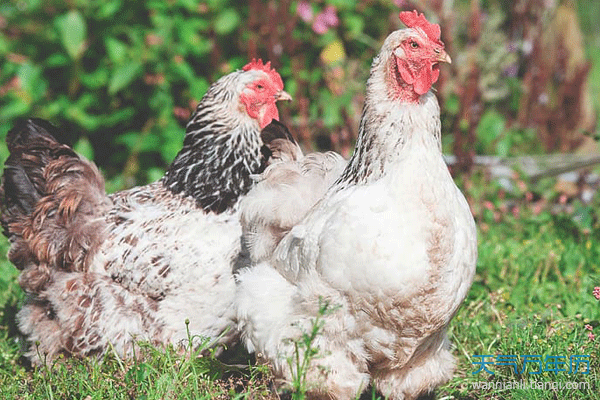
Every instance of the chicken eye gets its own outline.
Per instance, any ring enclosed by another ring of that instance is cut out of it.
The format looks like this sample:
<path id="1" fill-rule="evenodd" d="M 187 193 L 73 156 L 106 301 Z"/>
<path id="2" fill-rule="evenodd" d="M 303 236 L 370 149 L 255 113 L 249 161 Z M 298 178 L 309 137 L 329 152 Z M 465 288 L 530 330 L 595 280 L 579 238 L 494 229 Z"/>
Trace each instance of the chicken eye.
<path id="1" fill-rule="evenodd" d="M 419 44 L 417 42 L 413 41 L 411 43 L 410 41 L 410 46 L 415 49 L 418 48 L 419 48 Z"/>

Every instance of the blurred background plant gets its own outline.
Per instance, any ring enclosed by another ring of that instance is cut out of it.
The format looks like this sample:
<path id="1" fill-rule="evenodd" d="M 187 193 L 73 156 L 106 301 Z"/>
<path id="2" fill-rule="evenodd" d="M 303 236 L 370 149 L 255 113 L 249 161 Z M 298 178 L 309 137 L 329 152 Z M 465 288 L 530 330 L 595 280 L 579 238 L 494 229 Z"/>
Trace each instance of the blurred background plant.
<path id="1" fill-rule="evenodd" d="M 119 0 L 73 1 L 9 0 L 0 4 L 0 137 L 4 137 L 16 118 L 36 116 L 48 119 L 60 127 L 65 140 L 85 156 L 95 160 L 109 180 L 109 190 L 115 190 L 156 180 L 180 148 L 186 120 L 211 81 L 245 64 L 252 57 L 268 58 L 278 69 L 295 101 L 282 107 L 282 117 L 306 147 L 335 149 L 348 157 L 353 149 L 370 62 L 388 33 L 400 27 L 397 10 L 417 8 L 442 26 L 443 38 L 455 62 L 449 67 L 444 66 L 438 89 L 443 112 L 444 150 L 457 156 L 455 170 L 471 172 L 474 154 L 512 155 L 550 151 L 595 151 L 600 93 L 600 34 L 596 23 L 600 18 L 600 7 L 593 7 L 594 1 L 556 0 L 429 0 L 425 1 L 391 0 L 250 1 L 243 4 L 229 0 L 184 0 L 129 2 Z M 1 143 L 0 158 L 7 158 L 5 143 Z"/>

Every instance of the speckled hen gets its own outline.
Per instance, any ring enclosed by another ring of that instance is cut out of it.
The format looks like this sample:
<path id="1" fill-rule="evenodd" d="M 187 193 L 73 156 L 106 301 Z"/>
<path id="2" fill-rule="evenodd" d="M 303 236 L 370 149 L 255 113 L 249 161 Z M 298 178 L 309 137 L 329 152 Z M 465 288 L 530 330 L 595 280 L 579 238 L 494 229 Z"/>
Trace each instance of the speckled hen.
<path id="1" fill-rule="evenodd" d="M 251 175 L 262 171 L 268 161 L 261 150 L 260 129 L 279 117 L 275 101 L 289 98 L 278 73 L 260 60 L 221 78 L 210 87 L 187 125 L 183 147 L 162 179 L 154 183 L 109 195 L 105 193 L 103 179 L 95 165 L 79 156 L 70 148 L 57 142 L 53 136 L 55 128 L 45 121 L 32 119 L 16 126 L 6 138 L 11 155 L 6 162 L 3 183 L 2 224 L 10 242 L 9 258 L 21 271 L 20 284 L 28 294 L 28 300 L 17 316 L 19 327 L 30 343 L 27 355 L 33 362 L 41 362 L 38 354 L 51 361 L 60 353 L 77 356 L 102 355 L 111 347 L 121 356 L 132 355 L 134 340 L 145 340 L 160 344 L 187 341 L 186 320 L 191 334 L 211 339 L 215 343 L 229 343 L 236 338 L 233 303 L 235 288 L 232 270 L 239 257 L 241 229 L 237 213 L 238 203 L 251 187 Z"/>
<path id="2" fill-rule="evenodd" d="M 250 257 L 258 261 L 239 271 L 236 304 L 240 328 L 248 348 L 262 354 L 273 366 L 276 376 L 288 382 L 299 372 L 291 369 L 289 361 L 296 357 L 293 340 L 301 341 L 302 333 L 309 332 L 322 304 L 329 303 L 331 311 L 322 316 L 323 325 L 313 345 L 320 350 L 309 366 L 306 376 L 310 399 L 355 399 L 372 383 L 381 394 L 392 400 L 414 399 L 449 380 L 453 374 L 454 362 L 446 330 L 472 283 L 477 257 L 475 224 L 466 200 L 455 184 L 443 160 L 440 139 L 441 124 L 437 99 L 430 89 L 439 77 L 438 63 L 451 61 L 440 39 L 440 28 L 415 12 L 401 12 L 400 18 L 408 28 L 390 33 L 372 64 L 356 150 L 338 179 L 329 187 L 324 195 L 280 240 L 271 255 Z M 261 235 L 260 225 L 272 218 L 270 208 L 258 208 L 253 195 L 264 196 L 269 184 L 266 180 L 249 193 L 243 204 L 254 208 L 241 210 L 241 215 L 246 215 L 244 231 Z M 261 242 L 261 238 L 250 238 L 254 242 Z"/>

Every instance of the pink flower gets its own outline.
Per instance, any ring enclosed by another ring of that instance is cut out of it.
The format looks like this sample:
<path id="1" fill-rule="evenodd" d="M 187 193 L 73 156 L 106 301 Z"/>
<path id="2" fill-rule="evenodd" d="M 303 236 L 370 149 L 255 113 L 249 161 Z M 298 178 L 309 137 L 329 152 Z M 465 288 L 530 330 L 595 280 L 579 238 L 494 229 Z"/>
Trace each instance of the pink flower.
<path id="1" fill-rule="evenodd" d="M 598 300 L 600 300 L 600 287 L 595 287 L 593 291 L 593 293 L 594 297 Z"/>
<path id="2" fill-rule="evenodd" d="M 495 208 L 494 204 L 491 201 L 487 200 L 483 202 L 483 207 L 486 209 L 493 211 Z"/>
<path id="3" fill-rule="evenodd" d="M 397 6 L 401 8 L 404 6 L 405 0 L 393 0 L 393 3 Z"/>
<path id="4" fill-rule="evenodd" d="M 512 210 L 513 217 L 517 219 L 520 217 L 520 207 L 518 206 L 514 206 Z"/>
<path id="5" fill-rule="evenodd" d="M 306 1 L 300 1 L 297 6 L 297 13 L 303 21 L 308 23 L 309 22 L 313 19 L 313 11 L 311 5 Z"/>
<path id="6" fill-rule="evenodd" d="M 593 327 L 591 325 L 587 324 L 583 327 L 587 330 L 588 330 L 592 331 L 593 329 Z"/>
<path id="7" fill-rule="evenodd" d="M 595 339 L 595 335 L 591 332 L 588 332 L 588 338 L 591 342 L 592 341 Z"/>
<path id="8" fill-rule="evenodd" d="M 324 21 L 328 26 L 333 27 L 338 26 L 339 22 L 338 16 L 337 16 L 336 12 L 336 8 L 333 6 L 327 6 L 323 12 L 321 14 Z"/>
<path id="9" fill-rule="evenodd" d="M 336 8 L 333 6 L 327 6 L 324 11 L 323 11 L 317 15 L 312 26 L 313 31 L 318 34 L 322 34 L 326 33 L 329 28 L 337 26 L 339 24 L 339 20 L 336 13 Z"/>
<path id="10" fill-rule="evenodd" d="M 321 20 L 317 17 L 317 18 L 313 24 L 312 27 L 313 31 L 318 34 L 321 35 L 327 32 L 328 30 L 328 26 Z"/>
<path id="11" fill-rule="evenodd" d="M 558 200 L 561 205 L 567 204 L 568 198 L 566 194 L 561 194 Z"/>

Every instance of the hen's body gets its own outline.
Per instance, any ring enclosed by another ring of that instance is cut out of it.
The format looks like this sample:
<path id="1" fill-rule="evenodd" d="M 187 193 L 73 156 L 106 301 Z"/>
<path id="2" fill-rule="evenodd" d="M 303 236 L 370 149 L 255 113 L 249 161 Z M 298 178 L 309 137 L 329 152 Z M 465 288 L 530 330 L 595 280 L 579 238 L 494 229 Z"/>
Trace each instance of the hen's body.
<path id="1" fill-rule="evenodd" d="M 261 154 L 260 128 L 278 116 L 275 101 L 281 97 L 283 85 L 277 73 L 255 63 L 258 67 L 235 72 L 220 79 L 208 91 L 188 124 L 183 147 L 163 179 L 155 183 L 106 196 L 102 177 L 95 166 L 52 137 L 53 127 L 43 121 L 31 120 L 13 129 L 7 138 L 11 155 L 6 162 L 4 181 L 3 225 L 11 243 L 9 258 L 22 271 L 19 284 L 29 293 L 29 300 L 18 315 L 19 326 L 31 344 L 28 355 L 34 362 L 39 362 L 38 353 L 51 359 L 60 353 L 82 356 L 103 353 L 112 347 L 120 355 L 132 355 L 135 338 L 163 344 L 187 342 L 186 319 L 189 323 L 189 333 L 210 339 L 214 342 L 229 343 L 235 338 L 233 299 L 236 287 L 231 273 L 239 255 L 241 229 L 237 214 L 237 204 L 250 188 L 252 175 L 261 171 L 267 161 Z M 266 91 L 261 97 L 253 97 L 257 83 Z M 254 118 L 248 114 L 249 103 L 257 112 Z"/>
<path id="2" fill-rule="evenodd" d="M 119 193 L 111 197 L 106 208 L 97 208 L 98 229 L 95 234 L 103 237 L 102 243 L 97 247 L 89 265 L 84 271 L 50 270 L 47 283 L 18 314 L 20 328 L 32 343 L 39 342 L 41 354 L 47 353 L 50 358 L 61 352 L 69 354 L 88 355 L 107 350 L 110 344 L 120 355 L 132 354 L 134 340 L 148 340 L 154 343 L 187 343 L 186 319 L 191 334 L 215 339 L 222 335 L 221 342 L 230 343 L 236 333 L 232 326 L 233 311 L 232 307 L 235 284 L 232 277 L 232 265 L 239 252 L 241 229 L 235 213 L 207 214 L 197 207 L 195 200 L 168 191 L 160 181 L 151 185 Z M 33 347 L 27 356 L 36 359 L 38 349 Z"/>
<path id="3" fill-rule="evenodd" d="M 431 56 L 438 60 L 445 55 L 443 48 L 420 30 L 407 29 L 390 34 L 372 65 L 356 151 L 342 175 L 304 218 L 281 241 L 269 259 L 240 272 L 238 279 L 238 318 L 248 347 L 265 355 L 273 364 L 277 375 L 289 381 L 296 371 L 291 371 L 287 358 L 295 356 L 289 338 L 299 340 L 301 332 L 309 332 L 323 301 L 334 307 L 323 318 L 324 324 L 313 345 L 319 349 L 319 356 L 313 359 L 307 377 L 313 398 L 354 399 L 372 382 L 381 393 L 391 399 L 412 399 L 447 381 L 452 375 L 454 364 L 445 330 L 465 296 L 473 278 L 477 253 L 475 225 L 466 201 L 452 180 L 441 154 L 439 109 L 437 101 L 427 83 L 423 93 L 413 94 L 413 86 L 401 81 L 397 58 L 407 56 L 412 40 L 432 44 Z M 250 202 L 253 190 L 244 202 Z"/>

